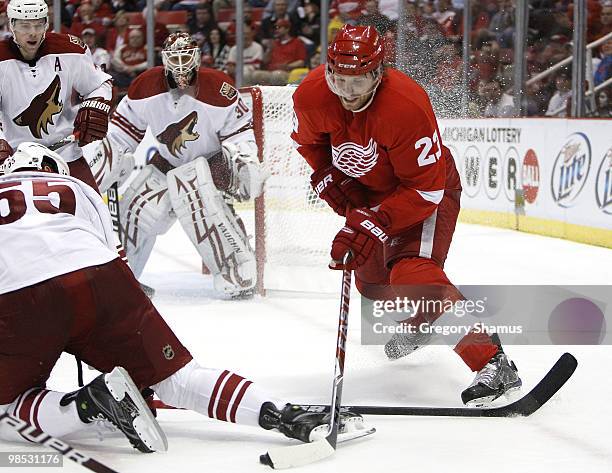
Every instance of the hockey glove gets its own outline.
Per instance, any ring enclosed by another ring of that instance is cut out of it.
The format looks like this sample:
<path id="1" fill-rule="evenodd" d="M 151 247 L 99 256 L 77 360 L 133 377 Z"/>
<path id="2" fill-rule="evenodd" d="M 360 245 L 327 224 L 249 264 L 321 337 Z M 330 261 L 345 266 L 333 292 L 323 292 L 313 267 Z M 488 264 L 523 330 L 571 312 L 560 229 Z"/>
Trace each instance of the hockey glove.
<path id="1" fill-rule="evenodd" d="M 331 255 L 332 260 L 329 265 L 330 269 L 343 270 L 345 267 L 341 262 L 343 256 L 349 249 L 352 253 L 352 259 L 346 266 L 346 269 L 355 269 L 364 264 L 372 252 L 378 245 L 382 245 L 387 241 L 388 237 L 385 231 L 387 220 L 384 215 L 381 215 L 367 209 L 362 208 L 358 209 L 352 209 L 348 211 L 345 225 L 338 233 L 335 237 L 332 244 Z"/>
<path id="2" fill-rule="evenodd" d="M 327 202 L 327 203 L 338 215 L 345 216 L 347 206 L 354 208 L 365 207 L 367 203 L 365 192 L 365 187 L 354 178 L 348 176 L 332 165 L 330 165 L 314 172 L 311 176 L 311 185 L 319 197 Z"/>
<path id="3" fill-rule="evenodd" d="M 13 154 L 13 150 L 7 141 L 3 139 L 0 139 L 0 175 L 4 174 L 3 167 L 4 162 L 7 158 Z"/>
<path id="4" fill-rule="evenodd" d="M 87 99 L 81 104 L 74 123 L 74 134 L 78 136 L 78 144 L 82 147 L 94 141 L 103 139 L 107 135 L 110 107 L 110 103 L 102 98 Z"/>

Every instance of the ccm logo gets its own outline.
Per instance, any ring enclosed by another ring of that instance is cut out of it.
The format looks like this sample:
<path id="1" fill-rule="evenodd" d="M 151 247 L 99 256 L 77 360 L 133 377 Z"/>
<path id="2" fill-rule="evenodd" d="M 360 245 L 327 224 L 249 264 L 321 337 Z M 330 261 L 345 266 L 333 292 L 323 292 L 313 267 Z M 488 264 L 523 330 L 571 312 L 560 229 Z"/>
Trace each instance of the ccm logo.
<path id="1" fill-rule="evenodd" d="M 315 190 L 315 191 L 318 197 L 319 196 L 327 186 L 333 182 L 332 179 L 332 175 L 328 174 L 316 185 Z"/>
<path id="2" fill-rule="evenodd" d="M 389 238 L 384 231 L 379 227 L 374 224 L 369 220 L 365 219 L 367 220 L 362 221 L 360 225 L 362 226 L 383 243 Z"/>

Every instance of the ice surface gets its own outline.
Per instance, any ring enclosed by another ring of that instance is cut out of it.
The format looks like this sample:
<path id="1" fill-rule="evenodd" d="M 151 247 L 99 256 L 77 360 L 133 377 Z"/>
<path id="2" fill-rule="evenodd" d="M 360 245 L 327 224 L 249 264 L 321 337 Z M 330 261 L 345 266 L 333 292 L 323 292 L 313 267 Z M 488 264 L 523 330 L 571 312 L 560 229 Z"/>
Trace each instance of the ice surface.
<path id="1" fill-rule="evenodd" d="M 612 471 L 612 349 L 608 347 L 507 347 L 507 352 L 517 363 L 527 392 L 566 349 L 576 356 L 580 364 L 573 378 L 551 401 L 532 417 L 516 419 L 478 419 L 395 417 L 368 417 L 379 432 L 368 438 L 342 445 L 332 458 L 299 469 L 304 472 L 399 472 L 406 473 L 447 472 L 606 472 Z M 338 305 L 335 296 L 292 297 L 280 295 L 239 302 L 216 300 L 209 276 L 200 275 L 200 261 L 178 225 L 159 239 L 142 281 L 158 289 L 154 303 L 201 365 L 235 370 L 270 390 L 273 394 L 295 402 L 328 402 L 330 395 Z M 448 275 L 458 284 L 606 284 L 612 283 L 612 251 L 560 240 L 472 225 L 459 225 L 447 264 Z M 189 411 L 161 410 L 158 418 L 169 439 L 169 453 L 145 455 L 133 451 L 122 437 L 73 439 L 71 444 L 121 472 L 224 472 L 264 472 L 270 468 L 258 464 L 258 456 L 270 447 L 291 444 L 285 437 L 258 429 L 219 422 Z M 459 393 L 470 383 L 473 375 L 448 347 L 429 347 L 393 364 L 386 361 L 381 348 L 358 345 L 358 319 L 349 321 L 349 335 L 344 393 L 345 403 L 364 404 L 459 406 Z M 77 385 L 74 359 L 63 356 L 53 372 L 49 387 L 68 391 Z M 42 450 L 35 446 L 0 444 L 0 451 Z M 86 471 L 66 460 L 64 471 Z M 358 307 L 358 296 L 353 296 L 352 307 Z M 94 372 L 85 372 L 88 379 L 94 377 Z"/>

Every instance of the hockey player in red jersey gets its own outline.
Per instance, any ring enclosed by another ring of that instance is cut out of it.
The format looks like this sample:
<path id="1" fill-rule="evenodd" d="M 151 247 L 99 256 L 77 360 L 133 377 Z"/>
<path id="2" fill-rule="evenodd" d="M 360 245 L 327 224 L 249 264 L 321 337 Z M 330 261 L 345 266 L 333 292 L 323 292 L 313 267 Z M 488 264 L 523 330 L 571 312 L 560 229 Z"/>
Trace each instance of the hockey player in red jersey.
<path id="1" fill-rule="evenodd" d="M 117 255 L 109 212 L 99 194 L 68 174 L 68 167 L 59 155 L 36 143 L 22 143 L 6 162 L 4 176 L 0 176 L 0 200 L 3 209 L 0 218 L 0 394 L 0 409 L 20 418 L 51 435 L 60 437 L 83 430 L 95 429 L 104 433 L 103 423 L 110 422 L 120 429 L 135 447 L 144 452 L 166 449 L 165 438 L 137 390 L 150 386 L 163 402 L 170 406 L 191 409 L 215 419 L 278 430 L 287 436 L 307 442 L 327 433 L 326 414 L 307 412 L 297 406 L 279 401 L 251 381 L 231 371 L 201 367 L 177 338 L 141 289 L 129 268 Z M 71 353 L 104 374 L 72 394 L 47 390 L 45 384 L 54 365 L 62 352 Z M 344 414 L 341 433 L 362 427 L 361 416 Z M 0 439 L 24 440 L 16 433 L 0 425 Z M 129 375 L 117 370 L 116 366 L 123 366 Z M 130 375 L 138 389 L 132 386 Z"/>
<path id="2" fill-rule="evenodd" d="M 123 171 L 133 165 L 130 155 L 142 140 L 148 126 L 158 143 L 158 151 L 132 181 L 121 202 L 121 221 L 125 248 L 130 265 L 138 278 L 141 274 L 158 235 L 165 233 L 177 219 L 180 223 L 213 276 L 214 288 L 222 294 L 233 297 L 243 297 L 252 295 L 256 280 L 255 256 L 242 222 L 233 210 L 232 200 L 244 201 L 255 198 L 261 193 L 266 175 L 256 158 L 257 152 L 252 125 L 252 114 L 233 85 L 231 78 L 220 71 L 200 68 L 200 49 L 186 32 L 169 35 L 162 49 L 163 67 L 155 67 L 143 73 L 135 80 L 111 117 L 108 138 L 99 144 L 94 161 L 94 174 L 99 178 L 102 191 L 119 178 Z"/>
<path id="3" fill-rule="evenodd" d="M 427 287 L 427 297 L 437 300 L 460 300 L 462 296 L 449 280 L 443 269 L 459 212 L 461 188 L 459 176 L 449 149 L 443 145 L 434 113 L 426 92 L 413 80 L 399 71 L 382 65 L 384 50 L 383 42 L 373 27 L 345 25 L 328 48 L 327 63 L 310 72 L 293 95 L 295 115 L 293 138 L 299 152 L 314 170 L 310 180 L 316 192 L 337 213 L 346 218 L 346 223 L 331 243 L 332 269 L 342 269 L 340 262 L 347 249 L 354 255 L 349 267 L 355 270 L 356 286 L 362 295 L 371 299 L 392 299 L 407 293 L 416 298 L 424 294 L 414 294 L 412 287 Z M 459 341 L 455 350 L 468 366 L 477 373 L 474 382 L 462 394 L 462 400 L 469 405 L 482 405 L 521 385 L 516 368 L 504 353 L 497 337 L 473 331 Z M 416 330 L 416 334 L 397 334 L 384 346 L 389 359 L 397 359 L 410 353 L 428 341 L 430 336 Z M 421 312 L 404 324 L 434 323 L 442 314 Z"/>
<path id="4" fill-rule="evenodd" d="M 14 37 L 0 41 L 0 75 L 3 79 L 0 85 L 0 121 L 2 125 L 0 132 L 0 162 L 10 155 L 14 146 L 26 140 L 51 145 L 74 133 L 78 133 L 78 142 L 61 147 L 58 152 L 68 163 L 72 174 L 95 188 L 96 183 L 79 147 L 103 138 L 106 134 L 112 94 L 111 77 L 94 66 L 90 52 L 80 39 L 71 35 L 48 32 L 48 7 L 44 0 L 11 0 L 7 7 L 10 29 Z"/>

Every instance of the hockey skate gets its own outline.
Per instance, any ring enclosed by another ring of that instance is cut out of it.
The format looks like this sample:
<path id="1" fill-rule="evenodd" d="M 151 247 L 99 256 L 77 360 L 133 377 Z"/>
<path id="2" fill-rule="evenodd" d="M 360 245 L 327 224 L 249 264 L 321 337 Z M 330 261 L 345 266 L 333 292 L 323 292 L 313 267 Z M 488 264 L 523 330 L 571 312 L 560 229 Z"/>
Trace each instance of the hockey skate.
<path id="1" fill-rule="evenodd" d="M 65 395 L 59 403 L 63 406 L 68 406 L 73 400 L 76 404 L 77 412 L 82 422 L 89 424 L 97 421 L 110 422 L 126 436 L 134 448 L 145 453 L 167 450 L 167 439 L 141 395 L 126 371 L 120 367 L 116 367 L 111 373 L 100 375 L 87 385 L 77 391 Z"/>
<path id="2" fill-rule="evenodd" d="M 385 345 L 384 350 L 386 355 L 391 362 L 411 354 L 418 349 L 429 344 L 433 336 L 430 332 L 424 332 L 413 326 L 416 329 L 414 333 L 395 333 L 389 341 Z"/>
<path id="3" fill-rule="evenodd" d="M 318 412 L 306 411 L 300 405 L 287 404 L 279 411 L 272 402 L 266 402 L 261 406 L 259 421 L 260 426 L 267 430 L 276 429 L 288 437 L 307 443 L 322 439 L 328 434 L 330 414 L 326 412 Z M 338 438 L 338 442 L 349 440 L 373 432 L 373 428 L 368 430 L 364 423 L 361 415 L 350 412 L 341 412 Z"/>
<path id="4" fill-rule="evenodd" d="M 502 395 L 508 395 L 520 389 L 522 385 L 516 365 L 507 356 L 501 348 L 482 369 L 477 374 L 473 382 L 467 389 L 462 392 L 461 397 L 464 404 L 473 407 L 479 407 L 486 406 Z"/>

